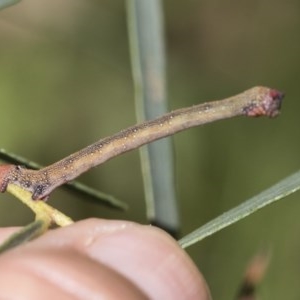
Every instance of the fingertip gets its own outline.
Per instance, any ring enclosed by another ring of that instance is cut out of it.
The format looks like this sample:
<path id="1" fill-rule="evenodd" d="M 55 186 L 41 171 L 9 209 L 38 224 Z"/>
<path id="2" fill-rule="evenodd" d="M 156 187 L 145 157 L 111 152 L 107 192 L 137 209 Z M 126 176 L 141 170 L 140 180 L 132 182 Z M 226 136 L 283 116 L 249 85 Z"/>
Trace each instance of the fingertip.
<path id="1" fill-rule="evenodd" d="M 178 243 L 173 238 L 163 231 L 153 226 L 145 225 L 124 221 L 110 221 L 89 220 L 81 222 L 80 226 L 87 227 L 92 224 L 94 234 L 85 238 L 85 240 L 81 245 L 81 250 L 84 251 L 94 259 L 116 270 L 131 280 L 143 291 L 151 298 L 166 299 L 210 299 L 210 294 L 206 283 L 203 277 L 195 265 L 185 251 L 179 247 Z"/>
<path id="2" fill-rule="evenodd" d="M 88 219 L 57 230 L 53 230 L 27 245 L 26 247 L 41 250 L 46 249 L 74 249 L 83 255 L 87 256 L 97 263 L 104 265 L 126 278 L 135 286 L 150 298 L 163 299 L 210 299 L 210 294 L 206 283 L 203 277 L 195 265 L 186 253 L 173 238 L 163 231 L 153 226 L 147 225 L 141 225 L 134 222 L 92 219 Z"/>
<path id="3" fill-rule="evenodd" d="M 1 280 L 0 293 L 0 299 L 21 299 L 29 299 L 33 300 L 38 299 L 64 299 L 68 300 L 75 299 L 123 299 L 138 300 L 147 299 L 140 289 L 126 278 L 114 270 L 101 263 L 97 263 L 88 256 L 81 253 L 74 248 L 69 248 L 65 247 L 60 249 L 46 248 L 42 249 L 39 247 L 35 248 L 31 243 L 26 246 L 17 248 L 13 251 L 8 252 L 0 258 L 0 276 Z M 16 282 L 18 282 L 18 290 L 14 289 Z"/>

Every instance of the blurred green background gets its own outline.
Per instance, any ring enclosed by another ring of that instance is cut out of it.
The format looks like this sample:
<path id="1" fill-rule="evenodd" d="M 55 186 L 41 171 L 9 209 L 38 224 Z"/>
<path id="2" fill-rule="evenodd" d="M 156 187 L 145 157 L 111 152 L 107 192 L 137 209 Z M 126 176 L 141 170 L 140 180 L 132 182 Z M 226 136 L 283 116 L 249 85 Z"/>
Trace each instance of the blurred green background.
<path id="1" fill-rule="evenodd" d="M 242 1 L 164 1 L 168 66 L 168 81 L 170 105 L 173 109 L 235 94 L 255 85 L 266 85 L 287 92 L 281 116 L 273 120 L 240 118 L 224 121 L 193 129 L 175 136 L 177 184 L 183 226 L 182 236 L 300 168 L 299 120 L 300 30 L 300 2 L 280 0 Z M 0 147 L 47 165 L 99 139 L 135 123 L 133 86 L 130 66 L 125 6 L 124 1 L 27 0 L 0 12 Z M 231 299 L 237 288 L 248 260 L 262 247 L 270 247 L 272 251 L 272 263 L 260 290 L 261 299 L 299 299 L 300 255 L 299 217 L 300 205 L 300 192 L 259 212 L 192 247 L 188 251 L 205 276 L 215 299 Z M 147 224 L 138 152 L 134 151 L 106 163 L 81 177 L 82 181 L 105 192 L 113 194 L 131 205 L 127 213 L 118 212 L 83 201 L 82 197 L 60 190 L 52 195 L 49 203 L 77 220 L 90 217 L 128 219 Z M 32 220 L 32 214 L 10 195 L 2 194 L 0 204 L 0 226 L 25 225 Z"/>

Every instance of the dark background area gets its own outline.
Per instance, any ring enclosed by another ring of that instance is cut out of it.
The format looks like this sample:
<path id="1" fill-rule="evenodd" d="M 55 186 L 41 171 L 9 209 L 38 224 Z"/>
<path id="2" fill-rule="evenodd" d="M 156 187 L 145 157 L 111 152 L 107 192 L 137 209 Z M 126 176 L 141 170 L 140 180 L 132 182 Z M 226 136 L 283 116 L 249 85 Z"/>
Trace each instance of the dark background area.
<path id="1" fill-rule="evenodd" d="M 265 118 L 257 119 L 237 118 L 189 130 L 174 137 L 176 155 L 177 185 L 184 235 L 299 169 L 299 113 L 300 33 L 300 1 L 269 0 L 261 1 L 191 1 L 177 2 L 169 0 L 164 2 L 166 30 L 169 98 L 171 109 L 230 96 L 256 85 L 264 85 L 279 89 L 286 93 L 281 116 L 272 120 Z M 99 139 L 135 123 L 134 96 L 129 55 L 125 5 L 123 1 L 66 1 L 25 0 L 19 4 L 0 12 L 0 147 L 46 165 L 51 163 Z M 299 202 L 300 194 L 296 193 L 191 247 L 188 251 L 205 276 L 215 299 L 231 299 L 236 290 L 249 259 L 264 246 L 273 250 L 271 265 L 260 289 L 261 299 L 298 299 L 300 292 L 299 281 L 300 271 Z M 112 194 L 130 204 L 130 210 L 125 213 L 115 211 L 88 203 L 81 197 L 59 189 L 52 196 L 49 203 L 77 220 L 90 217 L 128 219 L 147 224 L 138 152 L 134 151 L 112 160 L 82 176 L 80 180 L 105 192 Z M 27 225 L 33 218 L 32 214 L 10 195 L 2 194 L 0 204 L 0 226 Z"/>

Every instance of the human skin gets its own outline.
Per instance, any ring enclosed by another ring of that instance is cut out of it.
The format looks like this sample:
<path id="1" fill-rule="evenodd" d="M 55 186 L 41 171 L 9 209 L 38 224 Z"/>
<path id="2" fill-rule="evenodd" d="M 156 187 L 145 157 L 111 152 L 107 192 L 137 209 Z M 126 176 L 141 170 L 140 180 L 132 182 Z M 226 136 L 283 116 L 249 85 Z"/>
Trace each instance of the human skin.
<path id="1" fill-rule="evenodd" d="M 81 221 L 67 227 L 52 230 L 35 240 L 6 252 L 0 256 L 0 299 L 14 300 L 57 299 L 125 299 L 197 299 L 202 300 L 211 299 L 206 283 L 201 274 L 189 257 L 170 236 L 161 230 L 154 227 L 126 221 L 113 221 L 94 219 Z M 0 232 L 0 241 L 4 241 L 16 228 L 2 228 Z"/>

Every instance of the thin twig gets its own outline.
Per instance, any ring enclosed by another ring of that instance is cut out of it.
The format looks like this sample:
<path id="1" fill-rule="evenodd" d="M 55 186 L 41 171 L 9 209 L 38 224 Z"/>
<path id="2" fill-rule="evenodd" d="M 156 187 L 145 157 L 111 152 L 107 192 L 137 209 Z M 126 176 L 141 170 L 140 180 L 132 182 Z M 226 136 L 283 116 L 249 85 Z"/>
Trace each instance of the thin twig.
<path id="1" fill-rule="evenodd" d="M 7 188 L 8 192 L 9 192 L 30 208 L 35 214 L 35 221 L 24 227 L 11 236 L 5 241 L 0 246 L 0 254 L 6 251 L 19 245 L 29 241 L 41 235 L 48 230 L 51 225 L 65 226 L 69 225 L 73 223 L 72 219 L 62 213 L 54 208 L 50 206 L 46 203 L 42 201 L 32 201 L 32 194 L 21 187 L 13 184 L 9 184 Z"/>

